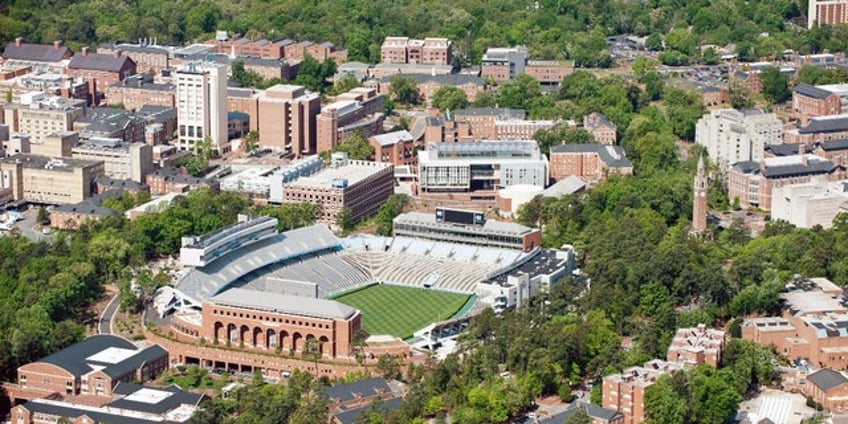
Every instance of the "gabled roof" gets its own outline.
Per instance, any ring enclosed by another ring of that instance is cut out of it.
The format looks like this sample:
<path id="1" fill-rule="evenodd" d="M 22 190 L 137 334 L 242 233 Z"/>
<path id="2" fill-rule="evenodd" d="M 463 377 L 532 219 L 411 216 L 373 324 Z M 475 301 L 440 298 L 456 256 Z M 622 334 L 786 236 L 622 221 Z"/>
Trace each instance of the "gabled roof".
<path id="1" fill-rule="evenodd" d="M 68 417 L 74 419 L 82 416 L 86 416 L 98 423 L 123 424 L 147 424 L 154 422 L 150 418 L 121 415 L 118 413 L 110 413 L 104 408 L 95 408 L 61 402 L 53 402 L 37 399 L 22 405 L 29 411 L 34 414 L 38 413 L 60 417 Z M 157 421 L 163 424 L 176 424 L 175 421 L 167 420 Z"/>
<path id="2" fill-rule="evenodd" d="M 808 376 L 807 380 L 820 389 L 825 392 L 831 389 L 848 382 L 848 379 L 842 373 L 829 369 L 822 369 Z"/>
<path id="3" fill-rule="evenodd" d="M 378 395 L 381 393 L 388 393 L 392 391 L 383 377 L 376 377 L 366 380 L 356 381 L 352 383 L 342 384 L 338 384 L 325 389 L 325 393 L 328 398 L 337 400 L 343 403 L 354 399 L 358 396 L 365 398 Z"/>
<path id="4" fill-rule="evenodd" d="M 23 43 L 18 47 L 14 42 L 10 42 L 6 47 L 3 54 L 3 58 L 7 59 L 40 62 L 58 62 L 64 59 L 66 55 L 70 54 L 70 50 L 64 46 L 57 48 L 52 45 L 47 45 Z"/>
<path id="5" fill-rule="evenodd" d="M 824 133 L 831 132 L 848 131 L 848 115 L 837 115 L 825 117 L 811 118 L 807 126 L 798 130 L 799 134 L 805 134 Z"/>
<path id="6" fill-rule="evenodd" d="M 123 376 L 132 371 L 139 368 L 144 364 L 151 361 L 159 359 L 163 357 L 167 357 L 168 353 L 160 345 L 154 345 L 148 347 L 132 356 L 122 361 L 108 366 L 102 370 L 105 374 L 113 378 L 119 377 Z"/>
<path id="7" fill-rule="evenodd" d="M 848 149 L 848 139 L 838 139 L 836 140 L 830 140 L 818 143 L 818 146 L 822 148 L 825 151 L 844 150 Z"/>
<path id="8" fill-rule="evenodd" d="M 785 156 L 794 155 L 798 154 L 801 143 L 792 143 L 788 144 L 772 144 L 766 145 L 765 150 L 771 152 L 775 156 Z"/>
<path id="9" fill-rule="evenodd" d="M 566 410 L 545 420 L 541 420 L 540 423 L 549 424 L 561 424 L 567 421 L 568 417 L 572 415 L 579 408 L 584 410 L 589 417 L 603 420 L 610 421 L 618 415 L 616 411 L 607 409 L 586 403 L 576 402 L 568 406 Z"/>
<path id="10" fill-rule="evenodd" d="M 78 377 L 93 370 L 88 364 L 86 358 L 110 348 L 115 348 L 137 350 L 137 347 L 129 341 L 121 337 L 110 335 L 94 335 L 82 341 L 57 352 L 42 359 L 36 362 L 51 364 L 61 368 Z"/>
<path id="11" fill-rule="evenodd" d="M 832 92 L 810 85 L 804 83 L 800 83 L 794 87 L 794 92 L 804 96 L 813 98 L 818 99 L 825 99 L 833 94 Z"/>
<path id="12" fill-rule="evenodd" d="M 205 395 L 190 393 L 182 390 L 178 387 L 174 385 L 162 388 L 158 387 L 147 387 L 131 383 L 120 382 L 112 392 L 123 396 L 123 397 L 108 404 L 107 407 L 138 411 L 154 414 L 163 414 L 182 405 L 198 405 Z M 171 393 L 154 402 L 139 400 L 131 395 L 139 393 L 139 391 L 158 392 L 167 392 Z"/>
<path id="13" fill-rule="evenodd" d="M 109 54 L 87 53 L 76 53 L 68 64 L 68 69 L 78 69 L 102 71 L 113 72 L 119 72 L 129 63 L 135 67 L 135 62 L 127 56 L 123 55 L 116 56 Z"/>

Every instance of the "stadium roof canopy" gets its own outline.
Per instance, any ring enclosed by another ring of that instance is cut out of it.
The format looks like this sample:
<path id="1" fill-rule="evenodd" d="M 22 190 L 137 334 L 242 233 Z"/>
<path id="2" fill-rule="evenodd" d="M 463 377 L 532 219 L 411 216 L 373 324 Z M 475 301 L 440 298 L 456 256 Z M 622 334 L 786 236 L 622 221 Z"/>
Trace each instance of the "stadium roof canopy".
<path id="1" fill-rule="evenodd" d="M 205 300 L 217 294 L 244 275 L 275 263 L 307 254 L 329 249 L 341 249 L 341 243 L 325 225 L 314 225 L 278 234 L 229 253 L 223 256 L 205 267 L 192 269 L 179 280 L 175 287 L 177 294 L 186 302 L 199 306 Z"/>

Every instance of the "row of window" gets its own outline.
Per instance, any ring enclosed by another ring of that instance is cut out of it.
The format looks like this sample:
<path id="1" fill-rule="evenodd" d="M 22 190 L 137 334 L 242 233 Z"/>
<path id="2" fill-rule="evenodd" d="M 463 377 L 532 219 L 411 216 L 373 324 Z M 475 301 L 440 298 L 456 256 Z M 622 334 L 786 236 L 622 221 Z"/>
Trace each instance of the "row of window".
<path id="1" fill-rule="evenodd" d="M 213 315 L 227 316 L 234 317 L 251 319 L 279 323 L 324 329 L 329 329 L 331 328 L 330 324 L 317 323 L 313 322 L 312 323 L 308 322 L 298 321 L 280 318 L 272 316 L 238 313 L 223 310 L 213 309 Z"/>

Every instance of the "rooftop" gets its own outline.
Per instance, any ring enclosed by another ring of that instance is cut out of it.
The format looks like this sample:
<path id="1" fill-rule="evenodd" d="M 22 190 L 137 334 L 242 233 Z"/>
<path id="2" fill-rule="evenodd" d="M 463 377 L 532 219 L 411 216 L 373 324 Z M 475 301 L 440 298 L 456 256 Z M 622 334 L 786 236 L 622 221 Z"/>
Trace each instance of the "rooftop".
<path id="1" fill-rule="evenodd" d="M 15 42 L 10 42 L 6 47 L 3 53 L 2 57 L 6 59 L 13 60 L 40 62 L 58 62 L 64 59 L 64 56 L 69 53 L 69 49 L 64 46 L 47 45 L 23 43 L 18 47 Z"/>
<path id="2" fill-rule="evenodd" d="M 455 117 L 464 116 L 494 116 L 501 120 L 520 119 L 525 119 L 526 115 L 526 111 L 522 109 L 496 108 L 489 107 L 483 108 L 473 108 L 461 109 L 451 112 Z"/>
<path id="3" fill-rule="evenodd" d="M 325 389 L 325 393 L 330 399 L 334 399 L 343 403 L 361 397 L 365 398 L 385 393 L 389 393 L 392 391 L 383 377 L 376 377 L 365 380 L 361 380 L 345 384 L 337 384 Z"/>
<path id="4" fill-rule="evenodd" d="M 822 369 L 808 376 L 807 379 L 811 383 L 820 389 L 825 392 L 845 383 L 848 382 L 848 378 L 842 373 L 829 369 Z"/>
<path id="5" fill-rule="evenodd" d="M 217 305 L 259 310 L 278 313 L 327 319 L 348 319 L 354 316 L 357 312 L 354 308 L 341 303 L 329 300 L 296 296 L 279 293 L 259 291 L 240 288 L 231 288 L 207 300 Z"/>
<path id="6" fill-rule="evenodd" d="M 41 168 L 59 171 L 72 172 L 76 168 L 84 168 L 97 165 L 103 162 L 99 161 L 67 158 L 54 158 L 29 154 L 18 154 L 0 160 L 0 162 L 7 164 L 21 163 L 24 168 Z"/>
<path id="7" fill-rule="evenodd" d="M 633 166 L 631 162 L 626 159 L 624 149 L 620 146 L 611 146 L 594 143 L 582 143 L 580 144 L 569 144 L 553 146 L 550 150 L 552 156 L 557 153 L 594 153 L 598 154 L 601 160 L 609 167 L 617 167 L 628 168 Z"/>
<path id="8" fill-rule="evenodd" d="M 788 308 L 796 315 L 816 314 L 827 313 L 843 313 L 848 312 L 848 308 L 844 306 L 841 300 L 834 296 L 821 291 L 793 291 L 782 294 L 781 297 L 785 302 Z"/>
<path id="9" fill-rule="evenodd" d="M 817 99 L 824 99 L 828 97 L 833 94 L 832 92 L 821 88 L 803 83 L 799 83 L 794 87 L 794 92 L 805 96 L 810 97 Z"/>
<path id="10" fill-rule="evenodd" d="M 318 173 L 310 176 L 302 177 L 292 182 L 286 184 L 301 187 L 310 187 L 333 188 L 335 182 L 342 180 L 346 180 L 348 186 L 354 185 L 383 170 L 392 168 L 392 164 L 386 163 L 351 160 L 346 163 L 348 164 L 337 167 L 329 167 Z"/>
<path id="11" fill-rule="evenodd" d="M 834 115 L 832 116 L 826 116 L 810 118 L 808 125 L 805 127 L 798 129 L 799 134 L 808 134 L 836 132 L 848 131 L 848 115 Z"/>
<path id="12" fill-rule="evenodd" d="M 399 131 L 391 132 L 373 136 L 371 138 L 375 140 L 379 144 L 382 146 L 391 146 L 403 141 L 412 141 L 413 139 L 412 135 L 406 130 L 401 130 Z"/>
<path id="13" fill-rule="evenodd" d="M 409 212 L 398 215 L 393 221 L 397 223 L 405 223 L 440 228 L 452 231 L 469 231 L 477 233 L 500 234 L 506 234 L 515 236 L 519 236 L 538 230 L 515 223 L 492 220 L 486 220 L 483 226 L 473 225 L 464 225 L 451 222 L 440 222 L 436 220 L 436 215 L 432 213 L 414 212 Z"/>
<path id="14" fill-rule="evenodd" d="M 65 370 L 74 376 L 79 377 L 96 369 L 101 369 L 111 376 L 122 375 L 124 370 L 129 370 L 141 364 L 140 360 L 144 360 L 150 356 L 157 357 L 168 354 L 161 347 L 155 345 L 142 350 L 126 339 L 111 335 L 95 335 L 46 357 L 36 362 L 54 365 Z"/>
<path id="15" fill-rule="evenodd" d="M 135 64 L 129 56 L 121 55 L 90 53 L 76 53 L 69 62 L 68 69 L 79 69 L 112 72 L 119 72 L 129 63 L 133 65 Z"/>

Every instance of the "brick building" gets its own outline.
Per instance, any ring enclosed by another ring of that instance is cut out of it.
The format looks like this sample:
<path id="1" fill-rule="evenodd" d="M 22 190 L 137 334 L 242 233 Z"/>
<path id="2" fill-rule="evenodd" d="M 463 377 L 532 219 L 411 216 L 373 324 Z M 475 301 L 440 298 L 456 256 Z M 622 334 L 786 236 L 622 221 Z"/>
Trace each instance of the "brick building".
<path id="1" fill-rule="evenodd" d="M 114 105 L 117 104 L 122 104 L 126 110 L 136 111 L 147 105 L 175 107 L 176 86 L 170 83 L 155 83 L 152 76 L 145 74 L 139 74 L 129 77 L 120 82 L 112 84 L 105 88 L 105 103 Z"/>
<path id="2" fill-rule="evenodd" d="M 819 25 L 827 25 L 842 24 L 848 22 L 848 0 L 809 0 L 807 16 L 808 22 L 808 28 L 812 28 Z"/>
<path id="3" fill-rule="evenodd" d="M 384 162 L 391 163 L 395 166 L 408 165 L 416 166 L 417 162 L 417 156 L 415 152 L 415 145 L 412 135 L 406 130 L 397 131 L 369 137 L 368 142 L 374 147 L 375 151 L 374 160 L 378 162 Z"/>
<path id="4" fill-rule="evenodd" d="M 215 52 L 235 56 L 247 56 L 276 59 L 280 59 L 285 57 L 284 52 L 285 47 L 293 42 L 284 38 L 273 40 L 262 39 L 254 40 L 242 37 L 238 37 L 230 38 L 226 31 L 218 31 L 215 38 L 205 42 L 205 44 L 215 46 Z"/>
<path id="5" fill-rule="evenodd" d="M 280 84 L 269 88 L 258 94 L 257 109 L 257 129 L 259 136 L 259 146 L 281 152 L 287 151 L 298 157 L 307 154 L 313 154 L 317 152 L 317 117 L 321 110 L 321 101 L 319 95 L 306 91 L 303 86 L 285 85 Z"/>
<path id="6" fill-rule="evenodd" d="M 527 75 L 544 85 L 559 85 L 564 77 L 570 75 L 573 71 L 573 64 L 561 61 L 528 60 L 527 50 L 524 46 L 509 48 L 488 48 L 481 60 L 481 78 L 491 78 L 497 82 L 503 82 L 511 80 L 521 73 Z"/>
<path id="7" fill-rule="evenodd" d="M 136 72 L 151 75 L 159 74 L 164 70 L 171 68 L 169 51 L 164 47 L 152 44 L 147 39 L 146 42 L 135 44 L 122 43 L 118 44 L 102 44 L 97 48 L 97 52 L 109 55 L 120 54 L 130 58 L 136 63 Z"/>
<path id="8" fill-rule="evenodd" d="M 290 183 L 284 184 L 283 195 L 283 203 L 308 202 L 319 205 L 319 215 L 316 221 L 321 223 L 336 224 L 339 213 L 346 208 L 350 209 L 355 223 L 365 217 L 374 215 L 382 204 L 394 191 L 393 165 L 388 163 L 348 160 L 344 153 L 334 153 L 330 167 L 315 175 L 300 178 Z"/>
<path id="9" fill-rule="evenodd" d="M 11 399 L 28 400 L 47 397 L 53 394 L 64 396 L 88 395 L 111 398 L 118 383 L 136 381 L 146 382 L 152 380 L 168 367 L 168 353 L 156 344 L 143 349 L 123 338 L 111 335 L 95 335 L 32 363 L 20 366 L 17 371 L 17 385 L 4 385 Z"/>
<path id="10" fill-rule="evenodd" d="M 45 71 L 49 70 L 58 71 L 62 71 L 64 67 L 63 61 L 70 59 L 74 54 L 68 47 L 64 46 L 62 40 L 57 40 L 51 45 L 47 45 L 24 43 L 22 37 L 17 37 L 14 41 L 8 44 L 5 48 L 2 55 L 3 61 L 5 65 L 15 66 L 20 65 L 30 66 L 35 71 Z"/>
<path id="11" fill-rule="evenodd" d="M 799 83 L 794 87 L 792 95 L 792 109 L 805 121 L 811 117 L 837 115 L 842 113 L 840 97 L 836 93 L 814 86 L 802 83 Z"/>
<path id="12" fill-rule="evenodd" d="M 317 152 L 330 151 L 346 137 L 356 131 L 367 137 L 381 133 L 384 116 L 384 96 L 373 89 L 359 87 L 336 97 L 334 102 L 324 106 L 316 119 L 317 137 Z"/>
<path id="13" fill-rule="evenodd" d="M 407 37 L 386 37 L 381 47 L 381 63 L 408 64 L 449 65 L 452 63 L 452 42 L 445 38 L 426 38 L 423 40 L 411 39 Z"/>
<path id="14" fill-rule="evenodd" d="M 813 278 L 806 280 L 796 280 L 790 287 L 790 291 L 780 296 L 785 305 L 781 317 L 748 318 L 742 323 L 742 338 L 766 345 L 773 345 L 778 353 L 792 359 L 806 359 L 812 366 L 835 369 L 845 369 L 848 365 L 848 358 L 844 353 L 848 347 L 848 336 L 841 329 L 848 325 L 848 309 L 841 298 L 842 289 L 825 278 Z"/>
<path id="15" fill-rule="evenodd" d="M 184 193 L 197 188 L 207 188 L 217 192 L 220 187 L 219 181 L 212 179 L 200 178 L 182 174 L 177 168 L 169 167 L 154 170 L 145 176 L 145 182 L 150 188 L 151 195 L 160 195 L 170 193 Z"/>
<path id="16" fill-rule="evenodd" d="M 135 74 L 137 68 L 136 64 L 132 59 L 117 52 L 113 54 L 90 53 L 87 47 L 83 47 L 81 51 L 73 56 L 68 65 L 66 73 L 73 76 L 85 78 L 90 84 L 89 92 L 95 95 L 89 102 L 90 105 L 98 105 L 103 97 L 103 92 L 111 85 L 122 81 L 128 77 Z"/>
<path id="17" fill-rule="evenodd" d="M 535 60 L 529 60 L 524 68 L 524 73 L 537 81 L 541 84 L 551 86 L 560 84 L 565 77 L 573 73 L 574 67 L 572 63 L 568 62 L 552 60 L 551 61 Z"/>
<path id="18" fill-rule="evenodd" d="M 713 329 L 708 329 L 704 324 L 700 324 L 696 327 L 692 328 L 684 328 L 678 329 L 668 349 L 667 360 L 685 365 L 690 365 L 695 366 L 703 364 L 708 364 L 714 368 L 718 368 L 721 361 L 721 357 L 725 344 L 725 331 Z"/>
<path id="19" fill-rule="evenodd" d="M 638 424 L 645 419 L 644 401 L 645 397 L 645 390 L 656 382 L 659 377 L 664 374 L 673 374 L 681 369 L 679 365 L 660 360 L 652 360 L 642 366 L 630 367 L 617 374 L 608 375 L 603 378 L 603 397 L 602 404 L 603 408 L 616 411 L 623 416 L 622 424 Z"/>
<path id="20" fill-rule="evenodd" d="M 743 208 L 756 207 L 768 211 L 772 209 L 772 192 L 774 188 L 792 184 L 839 180 L 845 178 L 845 168 L 819 156 L 808 153 L 791 156 L 768 158 L 758 161 L 749 161 L 739 162 L 733 165 L 728 173 L 728 195 L 732 202 L 738 201 Z"/>
<path id="21" fill-rule="evenodd" d="M 594 138 L 598 143 L 606 145 L 615 145 L 617 142 L 617 126 L 608 119 L 602 114 L 598 112 L 593 112 L 583 117 L 583 127 L 592 134 Z"/>
<path id="22" fill-rule="evenodd" d="M 550 147 L 550 166 L 551 178 L 555 181 L 571 176 L 575 176 L 591 182 L 599 182 L 605 180 L 609 174 L 628 175 L 633 175 L 633 164 L 626 159 L 624 149 L 619 146 L 607 146 L 600 144 L 568 144 Z"/>
<path id="23" fill-rule="evenodd" d="M 802 385 L 802 393 L 810 397 L 824 408 L 824 410 L 839 414 L 848 411 L 848 379 L 843 372 L 836 371 L 831 369 L 821 369 L 811 374 L 806 377 L 806 384 Z"/>
<path id="24" fill-rule="evenodd" d="M 441 117 L 428 117 L 425 121 L 424 140 L 425 144 L 433 142 L 437 143 L 444 142 L 469 142 L 474 140 L 471 131 L 471 124 L 466 121 L 459 122 L 446 115 Z"/>
<path id="25" fill-rule="evenodd" d="M 831 116 L 823 116 L 810 118 L 806 125 L 784 131 L 783 143 L 803 143 L 809 145 L 819 142 L 844 139 L 848 139 L 848 115 L 833 115 Z"/>

